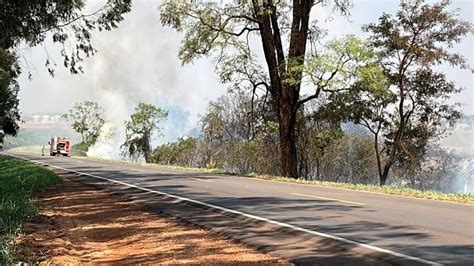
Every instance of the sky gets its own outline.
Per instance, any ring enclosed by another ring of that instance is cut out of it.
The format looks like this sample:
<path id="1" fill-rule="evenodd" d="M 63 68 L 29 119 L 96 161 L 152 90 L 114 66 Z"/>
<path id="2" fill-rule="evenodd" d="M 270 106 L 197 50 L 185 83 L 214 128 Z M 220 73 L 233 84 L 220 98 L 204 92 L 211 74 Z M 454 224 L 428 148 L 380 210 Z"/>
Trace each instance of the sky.
<path id="1" fill-rule="evenodd" d="M 34 48 L 23 47 L 20 52 L 23 59 L 23 73 L 20 78 L 20 108 L 23 113 L 65 113 L 75 102 L 87 100 L 97 101 L 105 110 L 105 118 L 112 127 L 121 127 L 139 101 L 155 104 L 170 111 L 168 119 L 162 126 L 163 137 L 157 138 L 155 143 L 164 143 L 187 134 L 196 134 L 200 115 L 205 113 L 208 102 L 215 99 L 226 92 L 226 87 L 219 82 L 214 72 L 214 66 L 210 58 L 199 59 L 192 64 L 183 66 L 177 56 L 182 36 L 172 29 L 161 27 L 158 10 L 159 0 L 135 0 L 131 12 L 127 14 L 118 29 L 108 32 L 93 32 L 93 43 L 98 52 L 94 57 L 86 58 L 83 63 L 85 74 L 71 75 L 66 68 L 61 67 L 60 46 L 49 42 Z M 318 19 L 320 26 L 328 31 L 327 40 L 351 34 L 366 36 L 360 29 L 362 25 L 376 21 L 383 12 L 394 14 L 398 8 L 398 0 L 355 0 L 349 17 L 334 16 L 330 20 L 331 9 L 317 6 L 311 16 Z M 465 90 L 451 101 L 461 102 L 464 113 L 474 114 L 473 73 L 444 66 L 440 69 Z M 474 0 L 453 1 L 452 8 L 459 8 L 461 18 L 473 22 Z M 470 64 L 474 67 L 473 36 L 469 36 L 453 49 L 467 57 Z M 58 64 L 54 78 L 49 75 L 44 65 L 47 54 Z M 103 1 L 88 1 L 88 8 L 92 9 Z M 28 79 L 27 70 L 33 74 L 32 79 Z M 118 137 L 122 137 L 124 132 L 117 132 Z"/>

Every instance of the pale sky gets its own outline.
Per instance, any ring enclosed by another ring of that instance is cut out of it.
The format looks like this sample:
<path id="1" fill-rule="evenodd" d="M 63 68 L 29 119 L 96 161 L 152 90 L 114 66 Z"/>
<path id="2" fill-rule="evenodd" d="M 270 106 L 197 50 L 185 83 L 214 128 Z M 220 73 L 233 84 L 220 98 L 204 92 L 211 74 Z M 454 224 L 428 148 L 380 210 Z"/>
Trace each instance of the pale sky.
<path id="1" fill-rule="evenodd" d="M 97 32 L 93 34 L 93 44 L 99 50 L 96 55 L 83 61 L 85 74 L 72 76 L 67 69 L 63 68 L 58 46 L 48 42 L 42 46 L 29 49 L 23 49 L 20 54 L 25 58 L 22 72 L 27 73 L 26 67 L 33 73 L 33 79 L 29 81 L 26 74 L 21 75 L 20 108 L 23 113 L 35 113 L 56 112 L 63 113 L 76 102 L 86 100 L 98 101 L 106 110 L 106 120 L 121 126 L 139 100 L 156 104 L 171 111 L 167 122 L 163 125 L 165 137 L 157 142 L 165 142 L 187 133 L 196 128 L 200 113 L 204 113 L 208 102 L 215 99 L 226 91 L 225 86 L 218 82 L 211 59 L 201 59 L 190 65 L 182 66 L 177 56 L 181 37 L 174 30 L 160 26 L 157 8 L 159 1 L 135 0 L 132 9 L 117 29 L 110 32 Z M 363 24 L 376 21 L 383 12 L 394 13 L 398 7 L 398 0 L 355 0 L 349 19 L 337 16 L 332 20 L 326 20 L 331 10 L 318 7 L 313 14 L 328 31 L 328 38 L 338 38 L 348 34 L 364 35 L 360 29 Z M 473 75 L 468 71 L 455 70 L 448 67 L 443 67 L 449 78 L 466 89 L 452 100 L 463 104 L 463 111 L 467 114 L 474 114 L 474 104 Z M 474 66 L 473 37 L 470 36 L 453 49 L 467 57 L 471 65 Z M 473 21 L 474 1 L 454 1 L 452 8 L 459 8 L 462 19 Z M 50 54 L 57 63 L 56 75 L 53 79 L 44 67 L 46 53 Z"/>

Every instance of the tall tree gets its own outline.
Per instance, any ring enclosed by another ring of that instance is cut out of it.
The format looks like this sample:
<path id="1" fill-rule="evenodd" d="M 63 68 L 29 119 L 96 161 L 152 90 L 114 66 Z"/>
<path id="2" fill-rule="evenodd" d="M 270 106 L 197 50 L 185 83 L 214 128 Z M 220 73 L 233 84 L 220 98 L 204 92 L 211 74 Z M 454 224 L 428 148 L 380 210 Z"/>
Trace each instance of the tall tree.
<path id="1" fill-rule="evenodd" d="M 203 55 L 216 54 L 216 64 L 219 75 L 224 82 L 233 81 L 254 91 L 261 89 L 271 94 L 270 100 L 278 114 L 281 157 L 282 175 L 298 178 L 296 139 L 295 129 L 297 112 L 304 103 L 318 97 L 317 92 L 313 95 L 301 96 L 301 90 L 305 66 L 309 56 L 316 56 L 317 52 L 314 48 L 322 32 L 316 27 L 316 21 L 310 19 L 310 13 L 315 6 L 321 6 L 328 1 L 309 0 L 305 1 L 279 1 L 267 0 L 237 1 L 227 3 L 207 2 L 166 1 L 161 7 L 161 21 L 163 25 L 169 26 L 185 34 L 179 55 L 183 63 L 188 63 Z M 251 42 L 258 44 L 263 50 L 266 66 L 265 72 L 251 48 Z M 333 0 L 334 7 L 343 13 L 347 12 L 348 0 Z M 330 79 L 336 74 L 321 76 L 323 80 Z M 323 85 L 323 81 L 315 85 Z"/>
<path id="2" fill-rule="evenodd" d="M 15 136 L 19 127 L 18 122 L 20 119 L 19 102 L 17 97 L 18 91 L 18 86 L 16 79 L 19 73 L 19 68 L 17 64 L 15 56 L 0 49 L 0 130 L 2 131 L 0 134 L 0 143 L 2 143 L 4 135 L 11 135 Z"/>
<path id="3" fill-rule="evenodd" d="M 391 168 L 397 160 L 407 161 L 408 157 L 421 158 L 428 140 L 440 135 L 443 123 L 452 123 L 461 116 L 456 104 L 446 103 L 450 96 L 460 91 L 453 82 L 448 81 L 444 73 L 435 72 L 435 67 L 441 64 L 447 64 L 464 69 L 469 68 L 464 57 L 449 50 L 454 44 L 460 42 L 465 35 L 472 32 L 472 25 L 468 22 L 459 19 L 457 14 L 448 10 L 450 1 L 442 1 L 432 5 L 424 4 L 422 0 L 401 2 L 399 10 L 395 16 L 387 14 L 382 15 L 377 24 L 369 24 L 364 29 L 370 33 L 371 46 L 381 59 L 359 70 L 359 79 L 350 91 L 334 96 L 332 105 L 325 107 L 332 108 L 346 109 L 346 115 L 356 122 L 368 128 L 374 137 L 374 146 L 381 186 L 386 183 Z"/>
<path id="4" fill-rule="evenodd" d="M 168 112 L 151 104 L 147 104 L 140 102 L 136 108 L 129 121 L 125 121 L 126 136 L 126 140 L 120 147 L 131 157 L 136 157 L 143 156 L 146 162 L 151 162 L 151 155 L 152 151 L 151 142 L 154 135 L 159 135 L 159 123 L 163 120 L 167 118 Z"/>
<path id="5" fill-rule="evenodd" d="M 103 114 L 103 110 L 97 102 L 87 101 L 75 103 L 74 107 L 69 110 L 68 112 L 62 116 L 69 121 L 71 126 L 75 131 L 81 135 L 82 143 L 86 143 L 91 144 L 95 142 L 100 133 L 100 131 L 104 123 Z"/>

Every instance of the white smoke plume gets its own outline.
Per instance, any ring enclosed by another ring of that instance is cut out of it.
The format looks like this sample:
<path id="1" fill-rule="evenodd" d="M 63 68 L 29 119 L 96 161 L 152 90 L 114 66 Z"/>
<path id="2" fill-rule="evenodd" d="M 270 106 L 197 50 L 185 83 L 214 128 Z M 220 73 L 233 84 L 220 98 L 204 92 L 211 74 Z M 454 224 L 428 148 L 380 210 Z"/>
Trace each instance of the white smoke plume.
<path id="1" fill-rule="evenodd" d="M 440 144 L 443 148 L 451 152 L 455 159 L 454 179 L 451 185 L 450 190 L 454 192 L 469 193 L 474 193 L 474 119 L 474 115 L 469 116 L 464 116 L 454 127 L 449 129 L 446 138 L 440 140 Z"/>
<path id="2" fill-rule="evenodd" d="M 177 58 L 181 37 L 175 30 L 161 26 L 157 9 L 159 1 L 133 1 L 132 11 L 126 15 L 119 28 L 103 32 L 93 32 L 93 43 L 99 52 L 94 56 L 83 61 L 85 74 L 71 76 L 67 70 L 61 67 L 60 48 L 51 43 L 46 43 L 44 47 L 32 48 L 29 57 L 40 66 L 45 58 L 45 48 L 57 65 L 55 78 L 49 77 L 45 69 L 38 67 L 32 81 L 23 80 L 20 94 L 22 111 L 33 112 L 64 112 L 76 102 L 87 100 L 97 101 L 105 110 L 105 119 L 108 123 L 107 130 L 112 129 L 116 133 L 107 141 L 101 137 L 96 145 L 90 149 L 90 154 L 97 157 L 114 158 L 119 156 L 119 146 L 124 140 L 124 121 L 128 119 L 134 108 L 140 102 L 151 103 L 170 111 L 169 119 L 162 124 L 165 137 L 156 137 L 154 144 L 166 142 L 187 134 L 198 125 L 199 116 L 205 112 L 208 102 L 222 95 L 225 91 L 224 85 L 220 84 L 214 72 L 214 67 L 210 60 L 199 60 L 193 65 L 182 66 L 180 60 Z M 87 4 L 91 10 L 104 1 L 93 1 Z"/>
<path id="3" fill-rule="evenodd" d="M 109 159 L 120 159 L 120 150 L 119 148 L 121 144 L 120 140 L 122 135 L 112 123 L 107 122 L 101 129 L 101 131 L 97 141 L 93 147 L 91 147 L 87 153 L 87 157 L 91 157 Z"/>

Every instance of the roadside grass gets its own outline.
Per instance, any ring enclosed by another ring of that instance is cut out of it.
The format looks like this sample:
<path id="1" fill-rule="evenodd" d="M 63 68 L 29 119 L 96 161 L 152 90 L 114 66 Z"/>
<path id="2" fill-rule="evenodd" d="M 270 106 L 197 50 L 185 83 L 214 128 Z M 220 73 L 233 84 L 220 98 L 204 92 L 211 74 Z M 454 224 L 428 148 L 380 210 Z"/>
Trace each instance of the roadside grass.
<path id="1" fill-rule="evenodd" d="M 293 183 L 323 187 L 344 189 L 377 193 L 423 199 L 470 204 L 474 204 L 474 194 L 470 193 L 449 193 L 432 190 L 420 190 L 411 188 L 388 185 L 382 186 L 371 184 L 361 184 L 343 183 L 313 180 L 297 179 L 252 173 L 247 175 L 247 177 L 267 180 L 279 182 Z"/>
<path id="2" fill-rule="evenodd" d="M 237 175 L 250 178 L 262 179 L 271 181 L 280 182 L 293 183 L 323 187 L 345 189 L 386 194 L 390 195 L 401 196 L 423 199 L 452 202 L 457 203 L 474 204 L 474 194 L 470 193 L 449 193 L 431 190 L 420 190 L 411 188 L 388 185 L 382 186 L 371 184 L 358 184 L 334 182 L 311 180 L 307 180 L 302 178 L 296 179 L 284 177 L 260 174 L 256 173 L 244 174 L 237 174 L 217 168 L 200 168 L 186 167 L 171 165 L 165 165 L 150 163 L 135 162 L 116 160 L 112 160 L 89 157 L 80 157 L 83 159 L 99 161 L 120 163 L 151 168 L 168 169 L 173 170 L 199 172 L 216 174 Z"/>
<path id="3" fill-rule="evenodd" d="M 127 164 L 144 167 L 184 171 L 198 172 L 214 174 L 218 174 L 237 175 L 252 178 L 262 179 L 272 181 L 294 183 L 324 187 L 345 189 L 369 192 L 379 193 L 391 195 L 434 200 L 452 202 L 457 203 L 474 204 L 474 194 L 470 193 L 447 193 L 439 191 L 427 190 L 420 190 L 411 188 L 394 186 L 390 185 L 382 186 L 371 184 L 359 184 L 332 182 L 313 180 L 307 180 L 301 178 L 297 179 L 260 174 L 256 173 L 244 174 L 237 174 L 217 168 L 198 168 L 156 164 L 152 163 L 134 162 L 119 160 L 102 159 L 91 157 L 77 157 L 81 159 Z"/>
<path id="4" fill-rule="evenodd" d="M 5 155 L 0 155 L 0 265 L 11 265 L 14 261 L 14 248 L 11 242 L 13 237 L 21 232 L 21 225 L 24 220 L 31 218 L 37 215 L 39 210 L 38 205 L 32 194 L 43 190 L 46 188 L 59 182 L 60 178 L 51 171 L 41 166 Z"/>
<path id="5" fill-rule="evenodd" d="M 186 167 L 175 165 L 158 164 L 154 163 L 135 162 L 122 160 L 106 159 L 98 158 L 94 157 L 90 157 L 72 156 L 85 160 L 99 161 L 117 163 L 130 165 L 144 167 L 149 168 L 153 168 L 173 170 L 186 171 L 208 173 L 219 174 L 236 175 L 226 170 L 217 168 L 193 167 Z"/>
<path id="6" fill-rule="evenodd" d="M 10 151 L 15 152 L 31 153 L 36 154 L 41 154 L 42 152 L 43 146 L 41 145 L 33 145 L 29 146 L 24 146 L 7 149 Z M 49 146 L 47 145 L 45 145 L 45 154 L 49 154 Z"/>

